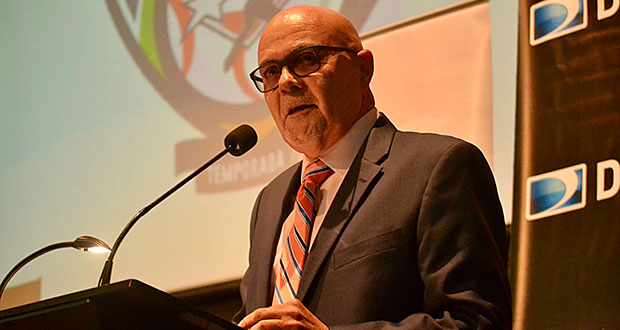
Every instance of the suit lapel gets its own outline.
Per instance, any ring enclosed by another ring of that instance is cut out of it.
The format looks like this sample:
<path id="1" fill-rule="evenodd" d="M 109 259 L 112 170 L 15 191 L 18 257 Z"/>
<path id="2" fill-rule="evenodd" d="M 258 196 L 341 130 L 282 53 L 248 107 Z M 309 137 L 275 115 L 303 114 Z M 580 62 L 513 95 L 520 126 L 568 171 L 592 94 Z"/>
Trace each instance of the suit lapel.
<path id="1" fill-rule="evenodd" d="M 302 301 L 330 251 L 332 250 L 342 231 L 354 213 L 363 197 L 369 192 L 379 179 L 382 168 L 380 164 L 388 155 L 393 136 L 396 130 L 385 116 L 381 115 L 377 120 L 366 141 L 360 150 L 339 189 L 321 227 L 305 263 L 302 278 L 298 292 L 298 298 Z"/>
<path id="2" fill-rule="evenodd" d="M 252 289 L 256 290 L 254 295 L 248 295 L 256 298 L 255 307 L 271 306 L 273 291 L 271 277 L 276 250 L 277 245 L 281 230 L 282 224 L 291 211 L 293 206 L 295 195 L 300 186 L 301 168 L 301 161 L 297 166 L 293 166 L 282 175 L 282 179 L 268 194 L 261 197 L 261 201 L 267 205 L 261 206 L 264 213 L 258 217 L 267 220 L 257 225 L 256 234 L 256 243 L 261 245 L 257 246 L 258 255 L 271 257 L 267 260 L 263 257 L 257 266 L 256 275 L 256 284 Z M 283 202 L 279 205 L 274 201 L 281 201 Z"/>

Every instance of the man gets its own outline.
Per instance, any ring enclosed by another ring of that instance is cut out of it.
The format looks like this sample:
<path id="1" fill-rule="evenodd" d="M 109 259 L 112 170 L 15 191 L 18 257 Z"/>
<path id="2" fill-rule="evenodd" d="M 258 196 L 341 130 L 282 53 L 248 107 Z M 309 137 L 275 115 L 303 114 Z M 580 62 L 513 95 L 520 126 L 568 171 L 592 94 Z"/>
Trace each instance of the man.
<path id="1" fill-rule="evenodd" d="M 263 31 L 258 50 L 259 68 L 250 74 L 264 97 L 281 135 L 291 147 L 305 156 L 303 161 L 282 173 L 263 189 L 254 205 L 250 229 L 250 263 L 241 285 L 243 307 L 234 319 L 242 328 L 255 329 L 299 328 L 304 329 L 376 329 L 380 328 L 431 329 L 477 328 L 498 329 L 511 328 L 511 303 L 506 271 L 506 243 L 504 221 L 493 178 L 485 159 L 477 148 L 458 139 L 431 134 L 398 132 L 385 116 L 377 112 L 369 85 L 373 72 L 373 55 L 363 47 L 352 23 L 338 13 L 321 7 L 297 6 L 278 13 Z"/>

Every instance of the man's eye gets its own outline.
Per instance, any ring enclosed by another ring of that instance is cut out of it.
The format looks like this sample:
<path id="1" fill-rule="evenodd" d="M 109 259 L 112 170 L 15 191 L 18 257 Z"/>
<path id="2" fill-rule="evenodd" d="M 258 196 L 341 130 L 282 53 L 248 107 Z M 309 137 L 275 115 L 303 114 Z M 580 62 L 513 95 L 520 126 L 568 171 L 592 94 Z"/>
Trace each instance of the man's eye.
<path id="1" fill-rule="evenodd" d="M 301 54 L 298 58 L 296 62 L 300 64 L 312 63 L 315 62 L 315 57 L 313 53 L 309 52 L 310 53 Z"/>
<path id="2" fill-rule="evenodd" d="M 270 65 L 260 70 L 261 72 L 261 76 L 264 78 L 268 78 L 279 74 L 279 71 L 277 65 Z"/>

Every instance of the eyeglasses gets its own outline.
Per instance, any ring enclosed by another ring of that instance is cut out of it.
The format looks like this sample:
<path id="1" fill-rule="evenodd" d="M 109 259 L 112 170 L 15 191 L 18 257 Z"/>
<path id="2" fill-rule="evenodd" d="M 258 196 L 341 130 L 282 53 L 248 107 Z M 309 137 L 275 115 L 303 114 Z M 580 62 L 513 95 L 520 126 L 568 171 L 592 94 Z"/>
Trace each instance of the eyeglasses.
<path id="1" fill-rule="evenodd" d="M 298 77 L 305 77 L 319 70 L 321 66 L 321 59 L 320 52 L 325 51 L 344 51 L 357 54 L 357 52 L 346 48 L 326 46 L 311 46 L 294 51 L 286 58 L 282 61 L 278 62 L 269 62 L 262 65 L 249 74 L 250 78 L 254 83 L 256 87 L 261 93 L 265 93 L 277 89 L 283 66 L 287 66 L 292 73 Z"/>

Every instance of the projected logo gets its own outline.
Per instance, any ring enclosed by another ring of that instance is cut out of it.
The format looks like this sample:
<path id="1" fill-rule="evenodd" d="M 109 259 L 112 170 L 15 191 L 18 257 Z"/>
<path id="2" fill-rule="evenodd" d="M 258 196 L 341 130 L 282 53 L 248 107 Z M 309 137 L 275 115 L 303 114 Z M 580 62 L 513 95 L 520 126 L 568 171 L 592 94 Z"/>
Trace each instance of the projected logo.
<path id="1" fill-rule="evenodd" d="M 527 179 L 526 184 L 526 220 L 535 220 L 579 209 L 584 208 L 586 204 L 586 164 L 582 163 L 577 165 L 534 176 Z"/>
<path id="2" fill-rule="evenodd" d="M 534 46 L 559 37 L 587 28 L 587 5 L 586 0 L 547 0 L 535 4 L 530 7 L 530 44 Z"/>
<path id="3" fill-rule="evenodd" d="M 260 35 L 268 21 L 283 8 L 302 3 L 338 8 L 350 18 L 356 26 L 363 26 L 376 1 L 366 1 L 362 4 L 355 0 L 325 1 L 250 0 L 106 0 L 107 6 L 118 31 L 135 62 L 157 91 L 173 108 L 178 114 L 204 135 L 204 138 L 180 142 L 176 146 L 176 175 L 196 169 L 209 158 L 223 150 L 223 136 L 240 123 L 248 123 L 255 127 L 259 136 L 259 144 L 241 158 L 225 157 L 196 179 L 197 192 L 230 191 L 264 183 L 296 160 L 298 156 L 282 140 L 271 118 L 262 98 L 249 79 L 248 73 L 256 67 L 257 46 Z"/>

